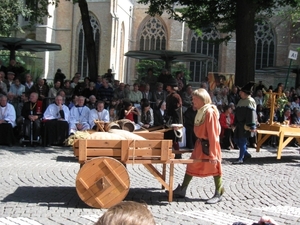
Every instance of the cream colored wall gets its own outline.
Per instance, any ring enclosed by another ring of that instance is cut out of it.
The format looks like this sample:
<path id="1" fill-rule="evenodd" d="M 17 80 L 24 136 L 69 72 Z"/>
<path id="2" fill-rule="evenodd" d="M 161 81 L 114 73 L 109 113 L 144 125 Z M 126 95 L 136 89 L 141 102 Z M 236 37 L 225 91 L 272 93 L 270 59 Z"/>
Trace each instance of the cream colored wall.
<path id="1" fill-rule="evenodd" d="M 130 50 L 139 50 L 139 33 L 143 25 L 150 17 L 144 12 L 147 11 L 147 6 L 128 0 L 88 0 L 88 6 L 90 11 L 98 20 L 100 27 L 100 47 L 98 73 L 102 75 L 106 72 L 108 68 L 113 68 L 116 74 L 115 78 L 128 83 L 132 83 L 136 79 L 135 70 L 135 66 L 138 61 L 132 58 L 123 57 L 123 54 Z M 81 16 L 78 4 L 74 4 L 68 1 L 61 1 L 58 8 L 49 8 L 53 18 L 45 18 L 46 25 L 38 25 L 36 29 L 36 39 L 57 43 L 62 45 L 62 52 L 37 53 L 44 59 L 45 69 L 45 77 L 52 79 L 57 68 L 61 68 L 68 78 L 72 78 L 77 70 L 78 44 L 78 28 L 81 21 Z M 189 46 L 190 30 L 186 25 L 170 19 L 166 13 L 159 17 L 166 29 L 167 45 L 168 50 L 189 51 Z M 299 45 L 290 43 L 288 37 L 289 31 L 285 23 L 279 23 L 274 19 L 272 21 L 276 34 L 276 66 L 288 65 L 287 53 L 290 49 L 295 50 Z M 219 71 L 231 73 L 235 71 L 235 36 L 226 44 L 220 44 Z M 120 33 L 123 26 L 123 34 Z M 299 63 L 299 59 L 295 63 Z"/>
<path id="2" fill-rule="evenodd" d="M 131 29 L 132 29 L 131 24 L 132 20 L 131 15 L 133 7 L 131 1 L 127 0 L 120 0 L 116 2 L 116 6 L 115 10 L 111 6 L 112 24 L 113 24 L 111 34 L 112 37 L 111 46 L 110 68 L 112 69 L 115 74 L 115 79 L 119 80 L 123 82 L 127 79 L 125 71 L 125 59 L 124 54 L 128 51 L 129 47 L 129 37 Z M 123 34 L 121 32 L 123 26 Z"/>

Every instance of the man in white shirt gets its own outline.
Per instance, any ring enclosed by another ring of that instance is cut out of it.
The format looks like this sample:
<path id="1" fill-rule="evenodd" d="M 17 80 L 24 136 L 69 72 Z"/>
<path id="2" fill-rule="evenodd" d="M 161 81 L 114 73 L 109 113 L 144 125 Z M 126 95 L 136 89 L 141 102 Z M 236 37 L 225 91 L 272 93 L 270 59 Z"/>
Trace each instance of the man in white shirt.
<path id="1" fill-rule="evenodd" d="M 109 111 L 104 108 L 104 102 L 102 101 L 98 101 L 96 107 L 97 105 L 96 109 L 94 109 L 90 110 L 89 118 L 89 122 L 90 126 L 92 129 L 96 129 L 96 126 L 94 121 L 97 120 L 101 121 L 108 122 L 110 121 L 109 112 Z"/>
<path id="2" fill-rule="evenodd" d="M 43 144 L 44 146 L 55 145 L 62 145 L 65 140 L 68 137 L 69 133 L 69 124 L 68 122 L 70 114 L 69 108 L 63 104 L 63 97 L 59 95 L 58 94 L 55 98 L 55 103 L 50 104 L 47 108 L 44 114 L 44 127 Z"/>
<path id="3" fill-rule="evenodd" d="M 90 129 L 89 121 L 89 117 L 90 109 L 86 106 L 84 105 L 85 101 L 85 97 L 81 96 L 79 96 L 78 101 L 78 105 L 75 105 L 77 106 L 71 108 L 70 113 L 70 119 L 69 124 L 70 130 L 70 134 L 74 133 L 77 131 L 82 131 Z"/>
<path id="4" fill-rule="evenodd" d="M 12 146 L 14 142 L 14 138 L 13 127 L 17 126 L 16 125 L 15 120 L 16 122 L 16 113 L 14 108 L 11 104 L 7 102 L 7 96 L 3 95 L 0 98 L 0 144 L 7 144 L 8 146 Z"/>

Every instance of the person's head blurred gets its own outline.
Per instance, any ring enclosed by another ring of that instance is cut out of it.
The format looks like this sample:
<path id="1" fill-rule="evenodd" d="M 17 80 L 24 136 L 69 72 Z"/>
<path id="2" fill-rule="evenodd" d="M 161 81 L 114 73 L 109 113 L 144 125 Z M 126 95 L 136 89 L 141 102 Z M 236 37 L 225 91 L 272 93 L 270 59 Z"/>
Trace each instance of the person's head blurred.
<path id="1" fill-rule="evenodd" d="M 108 88 L 109 87 L 109 83 L 107 79 L 103 79 L 102 82 L 104 88 Z"/>
<path id="2" fill-rule="evenodd" d="M 85 85 L 88 86 L 89 86 L 90 80 L 90 78 L 89 77 L 85 77 L 84 80 Z"/>
<path id="3" fill-rule="evenodd" d="M 34 92 L 33 91 L 30 95 L 29 100 L 30 102 L 35 103 L 37 102 L 38 98 L 38 93 Z"/>
<path id="4" fill-rule="evenodd" d="M 153 74 L 153 69 L 152 68 L 148 68 L 147 73 L 148 76 L 152 76 Z"/>
<path id="5" fill-rule="evenodd" d="M 114 116 L 115 114 L 115 106 L 114 105 L 110 105 L 109 110 L 109 114 L 110 116 Z"/>
<path id="6" fill-rule="evenodd" d="M 164 111 L 165 109 L 166 111 L 166 102 L 164 101 L 160 101 L 159 105 L 158 103 L 158 108 Z"/>
<path id="7" fill-rule="evenodd" d="M 99 219 L 95 224 L 96 225 L 154 225 L 156 224 L 153 216 L 149 209 L 148 209 L 146 204 L 134 202 L 132 201 L 125 201 L 113 206 L 106 211 Z"/>
<path id="8" fill-rule="evenodd" d="M 163 83 L 159 82 L 156 84 L 157 90 L 158 92 L 162 92 L 163 90 Z"/>
<path id="9" fill-rule="evenodd" d="M 120 81 L 118 80 L 114 80 L 114 86 L 115 88 L 119 87 L 120 83 Z"/>
<path id="10" fill-rule="evenodd" d="M 102 77 L 103 76 L 99 75 L 97 77 L 97 83 L 100 83 L 98 84 L 102 83 Z"/>
<path id="11" fill-rule="evenodd" d="M 191 85 L 187 85 L 186 88 L 186 90 L 187 94 L 191 95 L 193 91 L 192 86 Z"/>
<path id="12" fill-rule="evenodd" d="M 56 89 L 59 89 L 61 86 L 61 82 L 60 81 L 56 81 L 54 85 L 55 90 Z"/>
<path id="13" fill-rule="evenodd" d="M 129 91 L 130 89 L 130 84 L 125 84 L 125 89 Z"/>
<path id="14" fill-rule="evenodd" d="M 66 94 L 63 90 L 59 90 L 57 93 L 57 95 L 61 96 L 63 99 L 63 103 L 64 103 L 66 98 Z"/>
<path id="15" fill-rule="evenodd" d="M 125 89 L 125 84 L 124 83 L 120 83 L 119 88 L 121 91 Z"/>
<path id="16" fill-rule="evenodd" d="M 3 81 L 5 77 L 5 73 L 2 71 L 0 71 L 0 81 Z"/>
<path id="17" fill-rule="evenodd" d="M 144 91 L 147 92 L 151 91 L 150 90 L 150 86 L 151 85 L 147 84 L 146 83 Z"/>
<path id="18" fill-rule="evenodd" d="M 79 82 L 80 78 L 75 76 L 74 78 L 73 76 L 72 83 L 73 83 L 77 84 Z"/>
<path id="19" fill-rule="evenodd" d="M 166 75 L 170 72 L 168 70 L 164 68 L 161 73 L 161 74 Z"/>
<path id="20" fill-rule="evenodd" d="M 79 96 L 78 99 L 78 106 L 82 107 L 83 106 L 84 106 L 85 101 L 85 97 L 83 96 Z"/>
<path id="21" fill-rule="evenodd" d="M 8 71 L 7 74 L 7 78 L 10 82 L 11 81 L 15 78 L 15 73 L 10 71 Z"/>
<path id="22" fill-rule="evenodd" d="M 263 96 L 262 90 L 257 90 L 256 96 L 261 97 Z"/>
<path id="23" fill-rule="evenodd" d="M 7 96 L 3 95 L 0 95 L 0 104 L 3 108 L 4 107 L 7 105 Z"/>
<path id="24" fill-rule="evenodd" d="M 15 66 L 16 65 L 16 61 L 13 59 L 11 59 L 9 64 L 12 66 Z"/>
<path id="25" fill-rule="evenodd" d="M 70 88 L 70 80 L 65 80 L 64 83 L 64 87 L 66 88 Z"/>
<path id="26" fill-rule="evenodd" d="M 58 105 L 62 105 L 63 103 L 63 97 L 59 95 L 58 94 L 55 98 L 55 104 Z"/>
<path id="27" fill-rule="evenodd" d="M 139 84 L 138 83 L 134 83 L 133 86 L 133 91 L 138 91 L 139 89 Z"/>
<path id="28" fill-rule="evenodd" d="M 73 95 L 72 100 L 73 104 L 76 105 L 78 104 L 78 96 L 77 95 Z"/>
<path id="29" fill-rule="evenodd" d="M 95 96 L 93 95 L 92 94 L 89 98 L 89 102 L 93 104 L 96 103 L 97 100 Z"/>
<path id="30" fill-rule="evenodd" d="M 223 111 L 225 114 L 229 114 L 232 113 L 232 108 L 228 105 L 224 105 L 223 107 Z"/>
<path id="31" fill-rule="evenodd" d="M 19 78 L 14 78 L 14 84 L 18 87 L 19 87 L 21 83 L 20 82 Z"/>
<path id="32" fill-rule="evenodd" d="M 97 111 L 102 112 L 104 108 L 104 102 L 102 101 L 98 101 L 97 104 Z"/>
<path id="33" fill-rule="evenodd" d="M 41 78 L 39 78 L 37 82 L 37 83 L 39 86 L 43 86 L 44 84 L 44 80 Z"/>
<path id="34" fill-rule="evenodd" d="M 80 80 L 81 76 L 82 75 L 78 72 L 76 72 L 74 76 L 75 77 L 79 80 Z"/>
<path id="35" fill-rule="evenodd" d="M 25 76 L 26 83 L 28 83 L 32 82 L 32 78 L 31 74 L 27 73 Z"/>
<path id="36" fill-rule="evenodd" d="M 95 88 L 95 83 L 94 82 L 90 82 L 89 85 L 89 89 L 92 90 Z"/>

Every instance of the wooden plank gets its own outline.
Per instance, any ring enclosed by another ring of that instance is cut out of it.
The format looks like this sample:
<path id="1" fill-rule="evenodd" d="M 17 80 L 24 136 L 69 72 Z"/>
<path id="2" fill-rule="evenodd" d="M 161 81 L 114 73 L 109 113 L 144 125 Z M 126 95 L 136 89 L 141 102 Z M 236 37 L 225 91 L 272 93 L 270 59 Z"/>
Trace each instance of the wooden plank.
<path id="1" fill-rule="evenodd" d="M 121 148 L 122 140 L 103 140 L 89 139 L 88 142 L 87 147 L 90 148 L 98 147 L 99 149 L 99 147 L 104 148 Z"/>
<path id="2" fill-rule="evenodd" d="M 163 140 L 164 138 L 164 133 L 158 132 L 133 132 L 136 134 L 149 140 Z"/>
<path id="3" fill-rule="evenodd" d="M 169 158 L 169 152 L 173 150 L 169 148 L 169 143 L 164 141 L 162 141 L 161 144 L 161 160 L 163 161 L 167 161 Z"/>
<path id="4" fill-rule="evenodd" d="M 279 136 L 279 133 L 281 132 L 278 131 L 264 130 L 257 129 L 257 133 L 263 134 L 267 134 Z"/>
<path id="5" fill-rule="evenodd" d="M 86 148 L 87 144 L 87 140 L 80 140 L 79 145 L 79 162 L 85 162 L 87 159 L 87 153 Z"/>
<path id="6" fill-rule="evenodd" d="M 96 197 L 92 191 L 90 190 L 89 185 L 88 187 L 82 178 L 80 178 L 79 181 L 84 187 L 85 188 L 87 193 L 93 197 L 100 206 L 101 207 L 103 207 L 104 206 L 102 202 L 101 200 L 100 202 L 100 199 Z"/>
<path id="7" fill-rule="evenodd" d="M 163 164 L 162 169 L 162 177 L 165 182 L 166 180 L 166 170 L 167 172 L 166 167 L 168 165 L 164 164 Z M 162 184 L 162 189 L 164 189 L 164 187 Z"/>
<path id="8" fill-rule="evenodd" d="M 167 142 L 170 140 L 135 140 L 134 143 L 136 148 L 144 148 L 148 147 L 151 148 L 155 148 L 160 149 L 161 145 L 161 142 Z"/>
<path id="9" fill-rule="evenodd" d="M 121 162 L 126 162 L 128 160 L 129 156 L 129 142 L 127 139 L 126 141 L 122 141 L 120 155 L 121 153 Z"/>
<path id="10" fill-rule="evenodd" d="M 158 170 L 151 164 L 143 164 L 156 179 L 167 189 L 169 189 L 169 185 L 167 184 Z"/>
<path id="11" fill-rule="evenodd" d="M 171 163 L 170 166 L 169 182 L 169 190 L 168 188 L 169 192 L 168 201 L 171 202 L 172 202 L 173 198 L 173 191 L 174 175 L 174 163 Z"/>
<path id="12" fill-rule="evenodd" d="M 112 156 L 114 157 L 121 156 L 121 151 L 120 147 L 119 149 L 92 149 L 88 148 L 87 151 L 87 156 L 90 157 L 107 156 Z"/>
<path id="13" fill-rule="evenodd" d="M 114 170 L 115 169 L 111 167 L 109 163 L 105 160 L 104 161 L 105 164 L 112 174 L 114 174 L 114 175 L 121 185 L 126 189 L 130 188 L 126 185 L 126 184 L 119 176 L 119 174 Z"/>

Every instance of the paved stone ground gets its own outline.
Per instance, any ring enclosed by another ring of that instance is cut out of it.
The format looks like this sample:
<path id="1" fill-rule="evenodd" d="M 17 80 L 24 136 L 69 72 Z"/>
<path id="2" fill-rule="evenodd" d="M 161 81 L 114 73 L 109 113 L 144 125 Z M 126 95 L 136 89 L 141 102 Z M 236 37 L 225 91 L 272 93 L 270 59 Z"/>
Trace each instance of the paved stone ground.
<path id="1" fill-rule="evenodd" d="M 207 225 L 211 224 L 224 225 L 239 221 L 248 224 L 255 222 L 263 215 L 268 215 L 272 217 L 280 224 L 300 224 L 300 158 L 299 149 L 289 147 L 284 150 L 280 161 L 276 159 L 276 149 L 268 147 L 256 154 L 255 149 L 250 149 L 253 158 L 242 165 L 231 165 L 232 161 L 236 160 L 238 154 L 237 150 L 223 151 L 223 160 L 224 182 L 226 191 L 222 202 L 215 205 L 206 205 L 204 201 L 213 195 L 214 187 L 212 177 L 206 178 L 194 178 L 188 189 L 187 197 L 183 199 L 175 199 L 170 204 L 167 200 L 167 196 L 161 188 L 160 183 L 141 165 L 127 165 L 127 169 L 130 175 L 131 188 L 125 200 L 142 201 L 147 203 L 155 218 L 157 224 L 185 224 L 199 224 Z M 43 224 L 47 225 L 58 224 L 73 225 L 77 224 L 92 225 L 106 210 L 93 209 L 85 205 L 78 197 L 75 187 L 75 178 L 80 166 L 73 156 L 71 148 L 61 147 L 41 148 L 43 147 L 29 148 L 0 146 L 0 181 L 1 185 L 0 198 L 0 224 L 9 225 L 38 225 Z M 185 171 L 185 165 L 179 164 L 175 166 L 175 179 L 174 186 L 181 182 Z M 189 154 L 183 155 L 186 159 Z"/>

